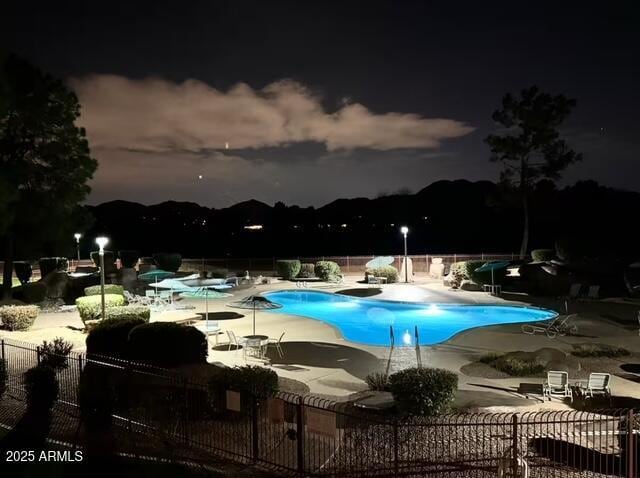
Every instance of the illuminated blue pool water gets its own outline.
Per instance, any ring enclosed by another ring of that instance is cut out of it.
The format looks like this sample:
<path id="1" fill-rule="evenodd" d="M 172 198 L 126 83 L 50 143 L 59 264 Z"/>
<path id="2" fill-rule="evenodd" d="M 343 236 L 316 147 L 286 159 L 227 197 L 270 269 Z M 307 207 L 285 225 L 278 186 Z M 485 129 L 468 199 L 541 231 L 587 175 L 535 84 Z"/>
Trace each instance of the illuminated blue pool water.
<path id="1" fill-rule="evenodd" d="M 346 340 L 367 344 L 388 346 L 390 342 L 390 326 L 393 327 L 396 345 L 414 345 L 414 326 L 418 326 L 420 345 L 428 345 L 440 343 L 467 329 L 495 324 L 518 323 L 546 320 L 557 316 L 555 312 L 543 309 L 513 306 L 486 305 L 436 304 L 422 304 L 357 298 L 317 291 L 277 291 L 263 294 L 272 301 L 281 304 L 282 308 L 266 312 L 284 313 L 303 316 L 323 321 L 338 328 Z"/>

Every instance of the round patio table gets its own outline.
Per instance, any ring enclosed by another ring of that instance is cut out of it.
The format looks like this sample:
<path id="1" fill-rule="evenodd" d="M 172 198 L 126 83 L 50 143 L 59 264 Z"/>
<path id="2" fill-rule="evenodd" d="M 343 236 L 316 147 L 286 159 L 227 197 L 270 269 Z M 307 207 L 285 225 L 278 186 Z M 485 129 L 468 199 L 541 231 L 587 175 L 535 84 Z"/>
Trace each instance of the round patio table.
<path id="1" fill-rule="evenodd" d="M 257 349 L 259 358 L 265 357 L 263 351 L 268 342 L 269 337 L 265 335 L 247 335 L 242 337 L 245 339 L 245 346 Z M 250 346 L 249 343 L 254 343 Z M 257 346 L 252 345 L 256 344 Z"/>

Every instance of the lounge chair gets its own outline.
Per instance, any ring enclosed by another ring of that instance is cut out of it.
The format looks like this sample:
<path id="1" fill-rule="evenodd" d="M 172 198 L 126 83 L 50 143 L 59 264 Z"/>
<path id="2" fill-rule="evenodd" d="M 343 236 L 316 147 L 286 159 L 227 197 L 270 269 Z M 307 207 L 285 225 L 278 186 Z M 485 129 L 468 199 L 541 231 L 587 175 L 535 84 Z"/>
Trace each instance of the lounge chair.
<path id="1" fill-rule="evenodd" d="M 522 324 L 521 329 L 524 334 L 533 335 L 537 333 L 544 333 L 548 337 L 553 339 L 557 336 L 564 336 L 568 334 L 576 334 L 578 330 L 577 325 L 571 323 L 574 318 L 577 317 L 577 314 L 570 314 L 572 315 L 558 316 L 550 322 L 539 324 Z"/>
<path id="2" fill-rule="evenodd" d="M 547 374 L 547 380 L 543 386 L 543 396 L 548 397 L 550 401 L 552 396 L 556 396 L 564 398 L 570 398 L 571 402 L 573 401 L 573 396 L 571 388 L 569 385 L 568 373 L 564 371 L 549 371 Z"/>
<path id="3" fill-rule="evenodd" d="M 583 396 L 593 398 L 595 394 L 603 394 L 607 397 L 611 398 L 611 391 L 609 386 L 611 375 L 608 373 L 590 373 L 587 384 L 580 384 L 579 387 L 583 395 Z"/>
<path id="4" fill-rule="evenodd" d="M 587 298 L 590 299 L 595 300 L 599 299 L 599 294 L 600 286 L 598 285 L 590 285 L 588 289 Z"/>
<path id="5" fill-rule="evenodd" d="M 136 305 L 149 306 L 153 304 L 153 299 L 150 297 L 137 295 L 125 290 L 124 293 L 124 297 L 128 304 L 132 305 Z"/>
<path id="6" fill-rule="evenodd" d="M 575 283 L 570 286 L 568 297 L 572 299 L 577 299 L 580 295 L 581 290 L 583 285 L 579 283 Z"/>
<path id="7" fill-rule="evenodd" d="M 281 341 L 285 334 L 285 332 L 283 332 L 279 338 L 280 339 L 269 339 L 267 343 L 267 353 L 270 347 L 271 348 L 275 348 L 275 349 L 280 357 L 281 358 L 285 357 L 283 351 L 281 347 Z"/>

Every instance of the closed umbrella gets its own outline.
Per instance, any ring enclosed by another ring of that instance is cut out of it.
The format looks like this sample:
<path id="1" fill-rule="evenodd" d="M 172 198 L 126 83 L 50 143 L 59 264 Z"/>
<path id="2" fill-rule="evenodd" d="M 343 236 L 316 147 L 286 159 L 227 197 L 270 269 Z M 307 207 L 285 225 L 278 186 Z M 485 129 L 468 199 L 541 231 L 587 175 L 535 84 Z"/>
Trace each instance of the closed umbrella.
<path id="1" fill-rule="evenodd" d="M 475 272 L 486 272 L 491 271 L 492 287 L 492 293 L 495 289 L 494 276 L 494 271 L 499 269 L 506 268 L 510 263 L 510 261 L 491 261 L 493 262 L 488 262 L 483 265 L 475 270 Z"/>
<path id="2" fill-rule="evenodd" d="M 244 298 L 239 301 L 233 302 L 227 305 L 234 308 L 245 309 L 253 309 L 253 335 L 255 335 L 255 324 L 256 310 L 266 310 L 277 309 L 282 307 L 282 305 L 271 301 L 267 298 L 263 296 L 257 295 L 253 295 Z"/>

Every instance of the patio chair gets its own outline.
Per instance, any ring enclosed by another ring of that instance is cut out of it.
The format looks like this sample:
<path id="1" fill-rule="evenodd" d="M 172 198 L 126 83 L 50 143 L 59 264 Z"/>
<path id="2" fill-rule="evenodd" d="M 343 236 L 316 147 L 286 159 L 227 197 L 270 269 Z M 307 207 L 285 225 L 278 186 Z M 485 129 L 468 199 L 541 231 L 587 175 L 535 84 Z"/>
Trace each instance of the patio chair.
<path id="1" fill-rule="evenodd" d="M 596 300 L 599 299 L 599 294 L 600 286 L 598 285 L 590 285 L 588 289 L 587 298 L 592 300 Z"/>
<path id="2" fill-rule="evenodd" d="M 581 290 L 583 285 L 579 283 L 575 283 L 570 286 L 568 297 L 572 299 L 577 299 L 580 295 Z"/>
<path id="3" fill-rule="evenodd" d="M 137 295 L 125 290 L 124 295 L 125 300 L 131 305 L 136 305 L 147 306 L 152 305 L 153 299 L 149 297 Z"/>
<path id="4" fill-rule="evenodd" d="M 550 401 L 552 396 L 556 396 L 564 398 L 570 398 L 571 403 L 573 400 L 573 396 L 571 388 L 569 385 L 568 373 L 564 371 L 549 371 L 547 374 L 547 380 L 543 386 L 543 396 L 548 397 Z"/>
<path id="5" fill-rule="evenodd" d="M 585 397 L 593 398 L 595 394 L 603 394 L 607 397 L 611 398 L 611 391 L 609 386 L 611 375 L 608 373 L 591 373 L 587 382 L 586 385 L 582 384 L 579 385 L 580 390 Z"/>
<path id="6" fill-rule="evenodd" d="M 568 334 L 576 334 L 578 330 L 577 325 L 571 323 L 574 318 L 577 317 L 577 314 L 569 314 L 571 315 L 558 316 L 550 322 L 539 324 L 522 324 L 521 329 L 524 334 L 533 335 L 537 333 L 543 333 L 552 339 L 559 335 L 560 336 L 564 336 Z"/>
<path id="7" fill-rule="evenodd" d="M 228 346 L 228 350 L 226 351 L 230 351 L 232 345 L 236 347 L 235 348 L 236 353 L 239 348 L 244 348 L 246 341 L 247 340 L 242 337 L 238 338 L 233 331 L 228 330 L 226 331 L 229 341 Z"/>
<path id="8" fill-rule="evenodd" d="M 269 339 L 267 343 L 267 353 L 269 349 L 270 348 L 274 348 L 277 352 L 281 359 L 282 358 L 284 357 L 284 353 L 281 347 L 281 342 L 286 332 L 283 332 L 279 338 L 280 339 Z"/>

